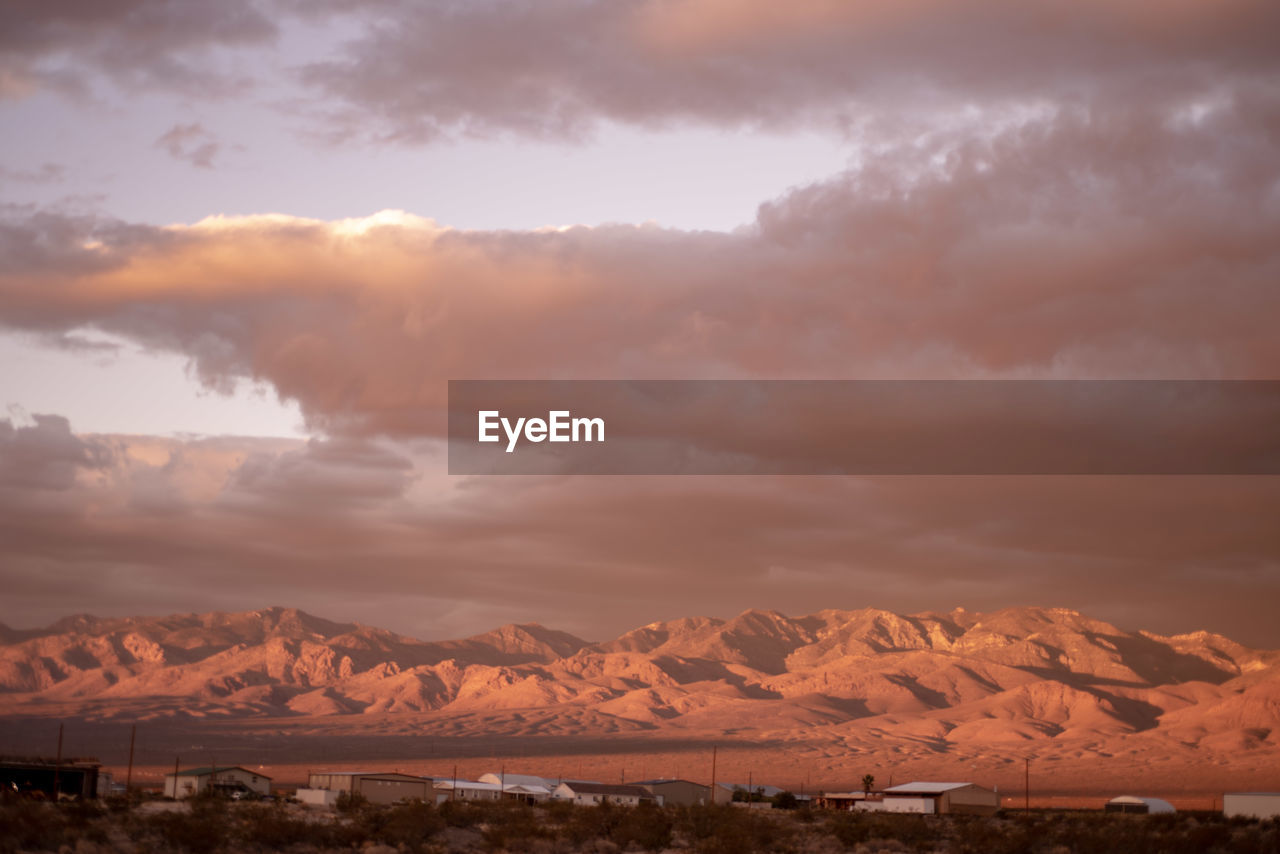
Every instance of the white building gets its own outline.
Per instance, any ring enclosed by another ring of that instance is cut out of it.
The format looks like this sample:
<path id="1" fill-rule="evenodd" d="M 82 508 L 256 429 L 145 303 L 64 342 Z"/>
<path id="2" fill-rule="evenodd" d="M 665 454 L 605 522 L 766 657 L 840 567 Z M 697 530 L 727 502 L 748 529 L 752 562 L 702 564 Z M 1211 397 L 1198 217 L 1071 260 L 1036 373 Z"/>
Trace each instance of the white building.
<path id="1" fill-rule="evenodd" d="M 972 783 L 960 782 L 912 782 L 885 789 L 881 801 L 864 800 L 857 803 L 854 809 L 900 813 L 993 815 L 1000 807 L 999 793 Z"/>
<path id="2" fill-rule="evenodd" d="M 210 790 L 230 794 L 238 792 L 250 792 L 266 795 L 270 794 L 270 776 L 238 766 L 218 766 L 192 768 L 165 775 L 164 795 L 176 799 L 184 799 Z"/>
<path id="3" fill-rule="evenodd" d="M 1114 797 L 1104 807 L 1105 812 L 1115 812 L 1145 814 L 1174 813 L 1175 809 L 1169 802 L 1158 798 L 1129 796 Z"/>
<path id="4" fill-rule="evenodd" d="M 579 805 L 596 805 L 608 803 L 624 806 L 638 806 L 642 801 L 661 805 L 661 798 L 642 786 L 607 784 L 573 781 L 562 783 L 554 789 L 552 797 L 558 800 L 568 800 Z"/>
<path id="5" fill-rule="evenodd" d="M 435 781 L 436 802 L 441 803 L 450 800 L 498 800 L 501 796 L 501 784 L 469 780 L 442 778 Z"/>
<path id="6" fill-rule="evenodd" d="M 1223 799 L 1223 812 L 1225 817 L 1250 817 L 1264 819 L 1280 817 L 1280 792 L 1250 792 L 1248 793 L 1225 793 Z"/>
<path id="7" fill-rule="evenodd" d="M 537 776 L 509 773 L 486 773 L 479 778 L 479 782 L 496 784 L 502 787 L 503 797 L 520 800 L 532 803 L 545 801 L 551 798 L 553 791 L 561 781 Z"/>
<path id="8" fill-rule="evenodd" d="M 388 804 L 419 799 L 430 803 L 435 797 L 434 782 L 432 778 L 394 772 L 360 771 L 319 771 L 309 773 L 308 786 L 297 791 L 297 798 L 305 803 L 320 806 L 331 806 L 336 804 L 338 796 L 344 792 L 362 797 L 368 802 L 378 804 Z"/>

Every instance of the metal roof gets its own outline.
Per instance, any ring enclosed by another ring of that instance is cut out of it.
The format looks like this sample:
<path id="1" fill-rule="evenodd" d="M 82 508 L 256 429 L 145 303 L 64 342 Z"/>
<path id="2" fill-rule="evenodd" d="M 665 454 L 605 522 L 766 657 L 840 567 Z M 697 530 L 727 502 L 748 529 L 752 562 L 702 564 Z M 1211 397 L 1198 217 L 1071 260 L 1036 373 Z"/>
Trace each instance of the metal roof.
<path id="1" fill-rule="evenodd" d="M 194 776 L 198 777 L 227 772 L 233 770 L 240 770 L 253 775 L 266 779 L 272 779 L 262 772 L 240 766 L 204 766 L 181 770 L 176 775 L 180 777 L 187 776 Z M 169 772 L 166 777 L 174 776 L 173 772 Z"/>
<path id="2" fill-rule="evenodd" d="M 580 794 L 592 794 L 630 796 L 645 798 L 652 797 L 651 793 L 642 787 L 635 785 L 628 785 L 592 783 L 569 781 L 560 785 L 570 788 L 574 792 Z"/>
<path id="3" fill-rule="evenodd" d="M 884 794 L 919 794 L 923 795 L 934 794 L 941 794 L 956 789 L 977 785 L 969 782 L 911 782 L 884 789 Z"/>

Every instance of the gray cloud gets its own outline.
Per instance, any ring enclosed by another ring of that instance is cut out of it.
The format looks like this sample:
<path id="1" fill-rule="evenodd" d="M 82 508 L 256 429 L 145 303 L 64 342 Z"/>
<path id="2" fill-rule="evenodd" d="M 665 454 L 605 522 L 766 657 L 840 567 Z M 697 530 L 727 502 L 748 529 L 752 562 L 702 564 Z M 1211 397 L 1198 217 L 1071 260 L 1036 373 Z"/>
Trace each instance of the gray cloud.
<path id="1" fill-rule="evenodd" d="M 111 614 L 253 607 L 282 601 L 423 636 L 458 636 L 490 628 L 495 620 L 535 620 L 601 639 L 652 620 L 694 614 L 729 615 L 748 607 L 774 607 L 789 613 L 871 605 L 907 611 L 962 605 L 977 610 L 1017 603 L 1075 607 L 1134 628 L 1173 632 L 1207 628 L 1255 645 L 1276 646 L 1277 540 L 1267 509 L 1280 498 L 1277 478 L 546 478 L 448 479 L 427 447 L 244 439 L 166 440 L 131 437 L 75 437 L 50 420 L 41 446 L 4 444 L 5 459 L 67 458 L 80 471 L 87 464 L 76 442 L 110 448 L 76 489 L 60 491 L 61 503 L 32 501 L 33 488 L 0 488 L 0 532 L 6 544 L 0 575 L 6 593 L 0 620 L 33 625 L 75 610 Z"/>
<path id="2" fill-rule="evenodd" d="M 100 443 L 73 435 L 67 418 L 55 415 L 37 414 L 32 416 L 33 424 L 29 426 L 16 425 L 9 419 L 0 419 L 0 488 L 17 492 L 29 490 L 47 490 L 64 491 L 72 488 L 79 472 L 103 469 L 110 461 L 110 451 Z"/>
<path id="3" fill-rule="evenodd" d="M 1238 0 L 1217 4 L 1128 0 L 1106 3 L 1048 2 L 1030 6 L 1010 0 L 988 0 L 960 5 L 939 0 L 897 4 L 852 4 L 821 0 L 727 3 L 716 0 L 551 0 L 536 2 L 492 1 L 381 4 L 343 57 L 318 61 L 303 69 L 303 80 L 341 106 L 328 114 L 343 135 L 417 143 L 440 136 L 502 133 L 567 138 L 589 132 L 601 119 L 652 127 L 678 123 L 787 128 L 802 122 L 854 130 L 914 123 L 936 127 L 935 112 L 956 118 L 966 110 L 1064 104 L 1184 107 L 1234 87 L 1263 86 L 1278 68 L 1270 36 L 1280 25 L 1280 10 L 1263 0 Z"/>
<path id="4" fill-rule="evenodd" d="M 222 148 L 217 136 L 198 123 L 176 124 L 155 140 L 155 146 L 165 151 L 173 158 L 199 168 L 211 169 Z"/>
<path id="5" fill-rule="evenodd" d="M 274 40 L 278 27 L 252 0 L 231 0 L 215 3 L 183 3 L 166 0 L 62 0 L 52 3 L 30 2 L 5 3 L 0 9 L 0 98 L 23 96 L 44 87 L 79 95 L 91 93 L 100 75 L 127 89 L 153 89 L 219 95 L 242 89 L 248 82 L 244 74 L 213 55 L 216 48 L 264 45 Z"/>

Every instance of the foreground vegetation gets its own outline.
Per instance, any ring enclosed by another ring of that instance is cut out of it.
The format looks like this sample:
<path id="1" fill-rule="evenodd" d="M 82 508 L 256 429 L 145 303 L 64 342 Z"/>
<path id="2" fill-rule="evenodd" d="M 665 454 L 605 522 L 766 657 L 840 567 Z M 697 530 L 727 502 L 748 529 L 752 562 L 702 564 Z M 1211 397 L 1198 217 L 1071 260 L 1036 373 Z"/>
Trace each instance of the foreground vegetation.
<path id="1" fill-rule="evenodd" d="M 234 803 L 213 799 L 196 799 L 187 804 L 78 803 L 58 805 L 25 801 L 0 802 L 0 854 L 42 851 L 87 854 L 118 851 L 133 854 L 204 854 L 289 851 L 298 854 L 360 850 L 364 854 L 502 852 L 537 854 L 614 854 L 633 851 L 745 854 L 756 852 L 823 854 L 890 852 L 945 852 L 957 854 L 1151 852 L 1155 854 L 1269 854 L 1280 851 L 1280 821 L 1227 820 L 1211 813 L 1140 816 L 1079 812 L 1016 813 L 988 818 L 750 810 L 732 807 L 579 807 L 561 802 L 532 806 L 513 802 L 495 803 L 456 802 L 435 806 L 418 802 L 387 807 L 348 803 L 336 814 L 285 803 Z"/>

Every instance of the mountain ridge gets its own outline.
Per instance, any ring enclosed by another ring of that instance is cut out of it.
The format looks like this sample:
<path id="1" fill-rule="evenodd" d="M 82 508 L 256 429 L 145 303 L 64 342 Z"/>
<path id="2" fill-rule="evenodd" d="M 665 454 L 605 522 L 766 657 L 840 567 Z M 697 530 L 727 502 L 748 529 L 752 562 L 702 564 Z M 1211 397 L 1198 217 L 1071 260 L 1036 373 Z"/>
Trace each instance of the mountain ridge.
<path id="1" fill-rule="evenodd" d="M 1207 749 L 1269 751 L 1280 748 L 1280 650 L 1253 650 L 1215 633 L 1192 632 L 1170 636 L 1121 629 L 1070 609 L 1025 607 L 982 613 L 960 611 L 904 615 L 881 609 L 827 610 L 799 617 L 754 608 L 730 618 L 688 617 L 648 624 L 608 640 L 592 642 L 535 623 L 513 624 L 458 640 L 424 641 L 371 626 L 333 621 L 288 607 L 114 619 L 75 614 L 40 630 L 7 629 L 0 637 L 0 715 L 72 715 L 101 720 L 211 717 L 220 719 L 313 718 L 344 720 L 379 713 L 412 717 L 416 726 L 462 732 L 474 727 L 514 735 L 646 732 L 670 735 L 753 732 L 784 740 L 831 738 L 852 744 L 890 737 L 945 751 L 960 745 L 1005 750 L 1031 742 L 1103 750 L 1113 739 L 1142 738 Z"/>

